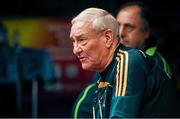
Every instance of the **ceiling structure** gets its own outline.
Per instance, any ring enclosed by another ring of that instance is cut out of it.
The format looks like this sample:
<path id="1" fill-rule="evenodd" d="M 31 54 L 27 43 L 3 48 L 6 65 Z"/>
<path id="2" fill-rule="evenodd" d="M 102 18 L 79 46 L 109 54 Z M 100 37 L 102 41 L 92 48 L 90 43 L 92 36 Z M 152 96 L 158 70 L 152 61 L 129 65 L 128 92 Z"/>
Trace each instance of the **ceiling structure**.
<path id="1" fill-rule="evenodd" d="M 131 0 L 2 0 L 1 2 L 1 6 L 0 10 L 1 16 L 8 17 L 32 17 L 36 16 L 49 17 L 59 17 L 57 16 L 64 17 L 70 17 L 82 10 L 88 7 L 99 7 L 107 10 L 111 12 L 112 13 L 114 13 L 123 2 L 129 1 Z M 145 1 L 158 9 L 159 12 L 161 12 L 161 14 L 166 14 L 174 12 L 174 14 L 177 10 L 179 6 L 177 3 L 166 1 L 168 2 L 157 0 L 142 0 Z"/>

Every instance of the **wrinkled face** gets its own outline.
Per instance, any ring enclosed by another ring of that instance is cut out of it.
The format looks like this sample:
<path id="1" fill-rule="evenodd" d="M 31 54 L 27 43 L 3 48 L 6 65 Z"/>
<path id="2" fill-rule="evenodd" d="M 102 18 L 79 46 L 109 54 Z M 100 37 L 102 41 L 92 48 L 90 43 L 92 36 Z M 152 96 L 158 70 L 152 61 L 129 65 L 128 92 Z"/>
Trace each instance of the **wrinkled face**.
<path id="1" fill-rule="evenodd" d="M 80 61 L 82 65 L 82 68 L 86 70 L 96 71 L 97 70 L 100 68 L 102 60 L 103 60 L 105 51 L 106 51 L 104 39 L 105 38 L 101 35 L 96 35 L 96 33 L 94 29 L 93 29 L 91 24 L 87 22 L 83 21 L 77 21 L 72 25 L 71 30 L 70 37 L 72 41 L 73 45 L 73 53 L 77 56 Z"/>
<path id="2" fill-rule="evenodd" d="M 143 25 L 143 21 L 140 15 L 140 9 L 136 6 L 130 6 L 123 9 L 118 13 L 117 18 L 116 18 L 120 25 L 120 29 L 119 30 L 121 42 L 123 44 L 126 46 L 136 48 L 141 48 L 147 38 L 149 37 L 149 29 L 142 29 Z"/>

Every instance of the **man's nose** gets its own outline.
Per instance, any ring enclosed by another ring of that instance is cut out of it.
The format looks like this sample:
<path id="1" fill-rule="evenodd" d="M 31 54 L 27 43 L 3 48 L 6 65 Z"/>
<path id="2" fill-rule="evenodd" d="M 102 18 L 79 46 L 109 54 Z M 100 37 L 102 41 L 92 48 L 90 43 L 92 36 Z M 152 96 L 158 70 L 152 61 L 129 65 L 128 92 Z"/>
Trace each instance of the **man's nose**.
<path id="1" fill-rule="evenodd" d="M 126 31 L 125 31 L 124 27 L 120 27 L 119 32 L 120 37 L 122 38 L 126 35 Z"/>
<path id="2" fill-rule="evenodd" d="M 76 44 L 76 46 L 75 44 L 73 48 L 73 52 L 76 56 L 77 55 L 81 52 L 82 52 L 82 47 L 81 49 L 80 45 Z"/>

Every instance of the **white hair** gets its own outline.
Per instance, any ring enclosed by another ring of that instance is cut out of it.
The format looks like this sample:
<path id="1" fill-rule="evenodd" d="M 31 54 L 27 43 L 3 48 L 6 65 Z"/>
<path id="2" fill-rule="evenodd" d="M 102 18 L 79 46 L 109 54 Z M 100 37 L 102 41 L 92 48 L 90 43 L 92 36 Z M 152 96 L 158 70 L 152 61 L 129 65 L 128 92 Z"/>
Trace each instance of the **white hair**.
<path id="1" fill-rule="evenodd" d="M 71 23 L 74 24 L 74 22 L 78 21 L 79 20 L 87 22 L 90 22 L 92 24 L 92 28 L 95 29 L 97 34 L 107 29 L 111 29 L 113 32 L 114 39 L 119 39 L 119 25 L 115 18 L 107 11 L 99 8 L 88 8 L 84 10 L 73 19 Z"/>

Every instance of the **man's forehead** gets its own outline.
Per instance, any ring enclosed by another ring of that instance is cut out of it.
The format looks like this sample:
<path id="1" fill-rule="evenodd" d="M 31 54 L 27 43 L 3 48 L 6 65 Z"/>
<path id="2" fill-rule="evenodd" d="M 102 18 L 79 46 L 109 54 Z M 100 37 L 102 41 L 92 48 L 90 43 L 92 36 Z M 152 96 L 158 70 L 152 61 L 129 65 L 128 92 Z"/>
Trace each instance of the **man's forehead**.
<path id="1" fill-rule="evenodd" d="M 140 8 L 134 7 L 127 7 L 129 8 L 125 8 L 120 11 L 117 17 L 117 21 L 120 22 L 129 23 L 133 24 L 137 24 L 142 23 L 142 20 L 140 16 L 139 9 Z"/>
<path id="2" fill-rule="evenodd" d="M 89 22 L 81 21 L 77 21 L 75 22 L 74 22 L 71 28 L 71 32 L 70 36 L 73 37 L 71 36 L 76 36 L 74 37 L 79 36 L 85 34 L 86 34 L 90 31 L 92 30 L 91 24 Z"/>
<path id="3" fill-rule="evenodd" d="M 127 17 L 125 18 L 137 17 L 141 17 L 139 16 L 140 14 L 140 8 L 136 6 L 131 6 L 124 8 L 121 10 L 120 10 L 118 15 L 120 18 L 120 14 L 121 15 L 125 16 L 122 18 Z"/>

